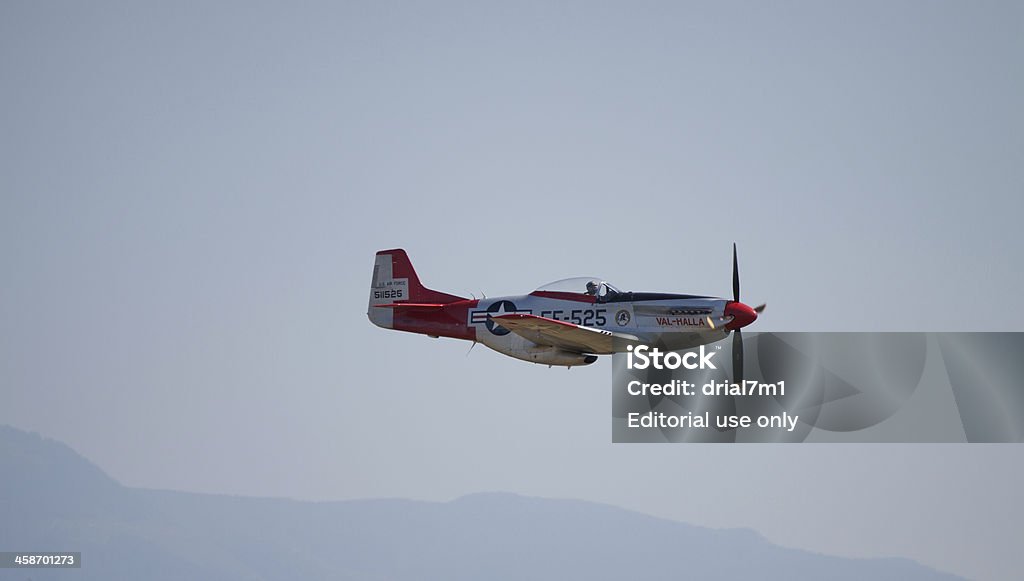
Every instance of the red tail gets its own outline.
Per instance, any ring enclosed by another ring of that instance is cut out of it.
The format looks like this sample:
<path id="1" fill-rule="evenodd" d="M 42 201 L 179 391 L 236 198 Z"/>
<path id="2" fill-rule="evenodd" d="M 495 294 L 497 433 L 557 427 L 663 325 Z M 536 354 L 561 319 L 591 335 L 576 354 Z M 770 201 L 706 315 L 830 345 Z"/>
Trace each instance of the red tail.
<path id="1" fill-rule="evenodd" d="M 404 249 L 393 249 L 376 252 L 377 260 L 375 265 L 373 287 L 377 288 L 379 283 L 386 284 L 387 279 L 381 276 L 388 273 L 381 271 L 386 271 L 387 256 L 390 256 L 390 278 L 394 281 L 407 280 L 407 297 L 400 299 L 390 299 L 394 302 L 400 302 L 404 301 L 416 303 L 450 303 L 465 299 L 461 297 L 426 288 L 421 283 Z"/>

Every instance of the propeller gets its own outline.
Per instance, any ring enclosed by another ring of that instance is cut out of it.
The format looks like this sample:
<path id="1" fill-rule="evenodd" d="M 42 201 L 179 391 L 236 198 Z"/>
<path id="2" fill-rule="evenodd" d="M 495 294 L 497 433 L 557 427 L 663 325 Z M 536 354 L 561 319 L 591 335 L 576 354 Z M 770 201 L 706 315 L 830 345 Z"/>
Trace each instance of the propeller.
<path id="1" fill-rule="evenodd" d="M 733 331 L 733 342 L 732 346 L 733 360 L 733 381 L 738 382 L 743 379 L 744 365 L 744 354 L 741 328 L 757 319 L 757 316 L 764 311 L 766 304 L 762 304 L 752 308 L 740 302 L 740 282 L 738 264 L 737 244 L 733 243 L 733 268 L 732 272 L 733 294 L 733 301 L 727 304 L 725 314 L 731 316 L 730 323 L 725 326 Z"/>
<path id="2" fill-rule="evenodd" d="M 752 308 L 740 302 L 740 281 L 738 263 L 737 244 L 733 243 L 733 267 L 732 272 L 733 300 L 727 303 L 723 315 L 719 318 L 713 320 L 710 316 L 704 317 L 710 329 L 716 329 L 724 324 L 725 329 L 733 331 L 732 349 L 733 357 L 733 381 L 738 382 L 743 379 L 744 361 L 744 354 L 741 328 L 753 322 L 766 308 L 766 304 L 761 304 Z"/>
<path id="3" fill-rule="evenodd" d="M 736 328 L 733 332 L 733 343 L 732 347 L 733 361 L 733 382 L 741 383 L 743 376 L 744 358 L 741 328 Z M 733 300 L 738 303 L 740 300 L 740 282 L 738 266 L 737 244 L 733 242 L 733 267 L 732 272 L 733 294 Z"/>
<path id="4" fill-rule="evenodd" d="M 733 301 L 740 302 L 740 283 L 738 267 L 737 246 L 734 241 L 733 248 L 733 272 L 732 270 L 733 278 Z"/>
<path id="5" fill-rule="evenodd" d="M 740 329 L 736 329 L 733 333 L 733 342 L 732 346 L 733 360 L 733 376 L 732 381 L 735 383 L 741 383 L 743 378 L 744 359 L 742 335 Z"/>

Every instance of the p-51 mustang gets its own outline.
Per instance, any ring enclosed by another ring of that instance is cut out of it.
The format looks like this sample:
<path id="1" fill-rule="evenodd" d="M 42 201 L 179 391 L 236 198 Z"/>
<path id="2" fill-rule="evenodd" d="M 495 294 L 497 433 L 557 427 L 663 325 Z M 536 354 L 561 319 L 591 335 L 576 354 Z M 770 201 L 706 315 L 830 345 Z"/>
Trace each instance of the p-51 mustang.
<path id="1" fill-rule="evenodd" d="M 380 327 L 439 337 L 447 337 L 479 342 L 502 354 L 533 363 L 571 367 L 592 364 L 602 355 L 625 351 L 631 345 L 649 345 L 668 350 L 682 350 L 722 340 L 732 332 L 734 365 L 742 369 L 742 342 L 739 330 L 755 321 L 765 305 L 753 308 L 739 301 L 739 279 L 735 243 L 733 249 L 733 300 L 697 295 L 621 291 L 602 279 L 595 277 L 571 278 L 548 284 L 526 295 L 479 299 L 470 299 L 429 289 L 422 285 L 405 251 L 401 249 L 377 251 L 372 277 L 368 313 L 370 321 Z"/>

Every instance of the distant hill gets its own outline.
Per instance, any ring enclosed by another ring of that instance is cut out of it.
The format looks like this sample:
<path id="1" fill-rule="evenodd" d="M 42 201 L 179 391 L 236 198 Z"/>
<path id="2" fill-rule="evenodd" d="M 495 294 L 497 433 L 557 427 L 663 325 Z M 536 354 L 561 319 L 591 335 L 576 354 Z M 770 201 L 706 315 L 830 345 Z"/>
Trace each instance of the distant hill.
<path id="1" fill-rule="evenodd" d="M 715 579 L 946 580 L 958 577 L 937 572 L 906 559 L 846 559 L 774 546 L 752 531 L 707 529 L 583 501 L 542 499 L 495 493 L 477 494 L 446 503 L 393 500 L 310 502 L 183 493 L 125 488 L 62 443 L 0 425 L 0 551 L 29 550 L 82 551 L 82 570 L 0 570 L 0 579 L 207 579 L 223 581 L 261 579 L 415 580 L 624 579 Z"/>

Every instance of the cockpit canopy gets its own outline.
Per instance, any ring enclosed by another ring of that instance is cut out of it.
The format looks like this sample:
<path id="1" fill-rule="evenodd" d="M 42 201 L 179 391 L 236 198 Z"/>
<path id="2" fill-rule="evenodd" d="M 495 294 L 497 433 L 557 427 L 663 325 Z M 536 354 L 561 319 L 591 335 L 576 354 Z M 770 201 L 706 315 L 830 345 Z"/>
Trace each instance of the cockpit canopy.
<path id="1" fill-rule="evenodd" d="M 621 293 L 618 289 L 600 277 L 574 277 L 560 280 L 546 284 L 535 291 L 572 293 L 584 295 L 588 295 L 596 297 L 598 301 L 603 302 Z"/>

